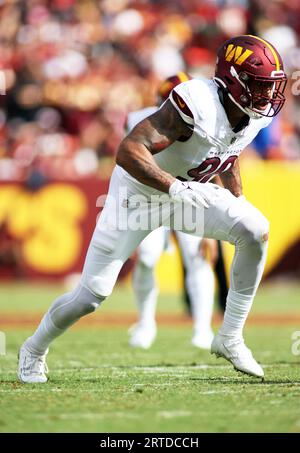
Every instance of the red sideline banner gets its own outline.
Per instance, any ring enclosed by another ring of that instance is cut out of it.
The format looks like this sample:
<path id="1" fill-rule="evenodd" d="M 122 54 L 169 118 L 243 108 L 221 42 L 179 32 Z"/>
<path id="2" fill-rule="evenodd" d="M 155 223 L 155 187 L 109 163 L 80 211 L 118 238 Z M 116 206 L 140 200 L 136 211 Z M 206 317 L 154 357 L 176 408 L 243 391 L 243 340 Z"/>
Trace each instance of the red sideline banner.
<path id="1" fill-rule="evenodd" d="M 63 181 L 55 181 L 46 184 L 37 190 L 31 191 L 23 184 L 19 182 L 0 182 L 0 276 L 5 277 L 24 277 L 28 278 L 45 277 L 52 278 L 63 277 L 71 273 L 81 272 L 87 250 L 100 210 L 96 205 L 99 196 L 107 193 L 109 181 L 96 178 L 90 178 L 82 180 L 69 182 Z"/>

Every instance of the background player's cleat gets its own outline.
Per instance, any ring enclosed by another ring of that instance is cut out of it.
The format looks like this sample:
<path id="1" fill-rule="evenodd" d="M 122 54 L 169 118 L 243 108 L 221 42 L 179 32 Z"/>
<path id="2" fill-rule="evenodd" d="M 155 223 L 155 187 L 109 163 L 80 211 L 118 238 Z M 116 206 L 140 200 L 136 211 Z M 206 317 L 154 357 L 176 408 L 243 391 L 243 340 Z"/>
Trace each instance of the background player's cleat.
<path id="1" fill-rule="evenodd" d="M 19 361 L 18 376 L 19 380 L 23 383 L 47 383 L 47 378 L 46 373 L 48 373 L 48 368 L 46 362 L 46 357 L 48 350 L 43 356 L 32 354 L 24 345 L 20 348 L 19 355 Z"/>
<path id="2" fill-rule="evenodd" d="M 156 337 L 157 329 L 155 323 L 147 324 L 138 323 L 134 325 L 129 329 L 130 338 L 129 342 L 130 346 L 135 347 L 146 349 L 149 349 L 153 343 Z"/>
<path id="3" fill-rule="evenodd" d="M 193 346 L 206 350 L 210 350 L 214 335 L 212 331 L 204 332 L 198 331 L 196 330 L 193 334 L 193 336 L 191 342 Z"/>
<path id="4" fill-rule="evenodd" d="M 231 362 L 235 369 L 249 375 L 257 377 L 264 377 L 264 372 L 262 368 L 255 360 L 252 355 L 251 351 L 246 347 L 242 338 L 234 339 L 229 339 L 225 336 L 217 334 L 213 340 L 211 347 L 211 353 L 216 355 L 218 357 L 222 357 Z"/>

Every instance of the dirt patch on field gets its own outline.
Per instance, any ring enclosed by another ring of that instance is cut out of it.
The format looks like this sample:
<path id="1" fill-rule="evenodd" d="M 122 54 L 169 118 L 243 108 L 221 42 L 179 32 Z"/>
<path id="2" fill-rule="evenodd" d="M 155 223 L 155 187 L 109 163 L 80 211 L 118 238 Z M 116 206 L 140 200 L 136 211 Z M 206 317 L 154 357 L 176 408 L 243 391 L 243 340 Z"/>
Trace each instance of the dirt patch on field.
<path id="1" fill-rule="evenodd" d="M 118 327 L 127 327 L 137 321 L 137 316 L 133 313 L 101 313 L 103 314 L 90 315 L 81 319 L 75 326 L 79 328 L 88 326 L 93 327 L 109 327 L 113 326 Z M 0 329 L 9 328 L 31 328 L 37 326 L 44 314 L 30 313 L 8 313 L 10 312 L 0 314 Z M 293 325 L 300 324 L 300 313 L 291 313 L 287 314 L 254 314 L 249 317 L 247 324 L 258 325 Z M 179 314 L 160 313 L 157 316 L 158 325 L 171 326 L 183 326 L 192 324 L 191 318 L 187 316 Z M 213 318 L 213 323 L 218 325 L 221 321 L 223 316 L 216 314 Z"/>

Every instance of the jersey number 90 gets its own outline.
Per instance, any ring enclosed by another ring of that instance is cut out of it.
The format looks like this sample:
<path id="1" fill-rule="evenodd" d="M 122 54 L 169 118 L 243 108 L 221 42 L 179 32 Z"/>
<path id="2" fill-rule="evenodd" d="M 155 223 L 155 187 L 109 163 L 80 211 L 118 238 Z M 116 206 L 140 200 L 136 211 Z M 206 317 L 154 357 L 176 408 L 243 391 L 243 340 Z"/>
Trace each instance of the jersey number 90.
<path id="1" fill-rule="evenodd" d="M 187 173 L 189 176 L 194 178 L 194 180 L 199 182 L 204 183 L 210 180 L 214 176 L 218 174 L 224 173 L 232 168 L 238 156 L 232 154 L 227 160 L 222 163 L 220 157 L 215 157 L 209 158 L 202 162 L 199 166 L 188 171 Z"/>

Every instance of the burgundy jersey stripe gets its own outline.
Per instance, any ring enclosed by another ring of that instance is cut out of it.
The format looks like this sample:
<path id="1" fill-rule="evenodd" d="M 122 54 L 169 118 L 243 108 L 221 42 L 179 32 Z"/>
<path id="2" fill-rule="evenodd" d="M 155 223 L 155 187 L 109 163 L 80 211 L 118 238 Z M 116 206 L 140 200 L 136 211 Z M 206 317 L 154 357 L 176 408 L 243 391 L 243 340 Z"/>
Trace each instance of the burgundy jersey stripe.
<path id="1" fill-rule="evenodd" d="M 193 119 L 194 119 L 193 113 L 191 111 L 184 100 L 182 98 L 177 92 L 173 90 L 171 94 L 172 97 L 174 101 L 181 111 L 186 115 Z"/>

